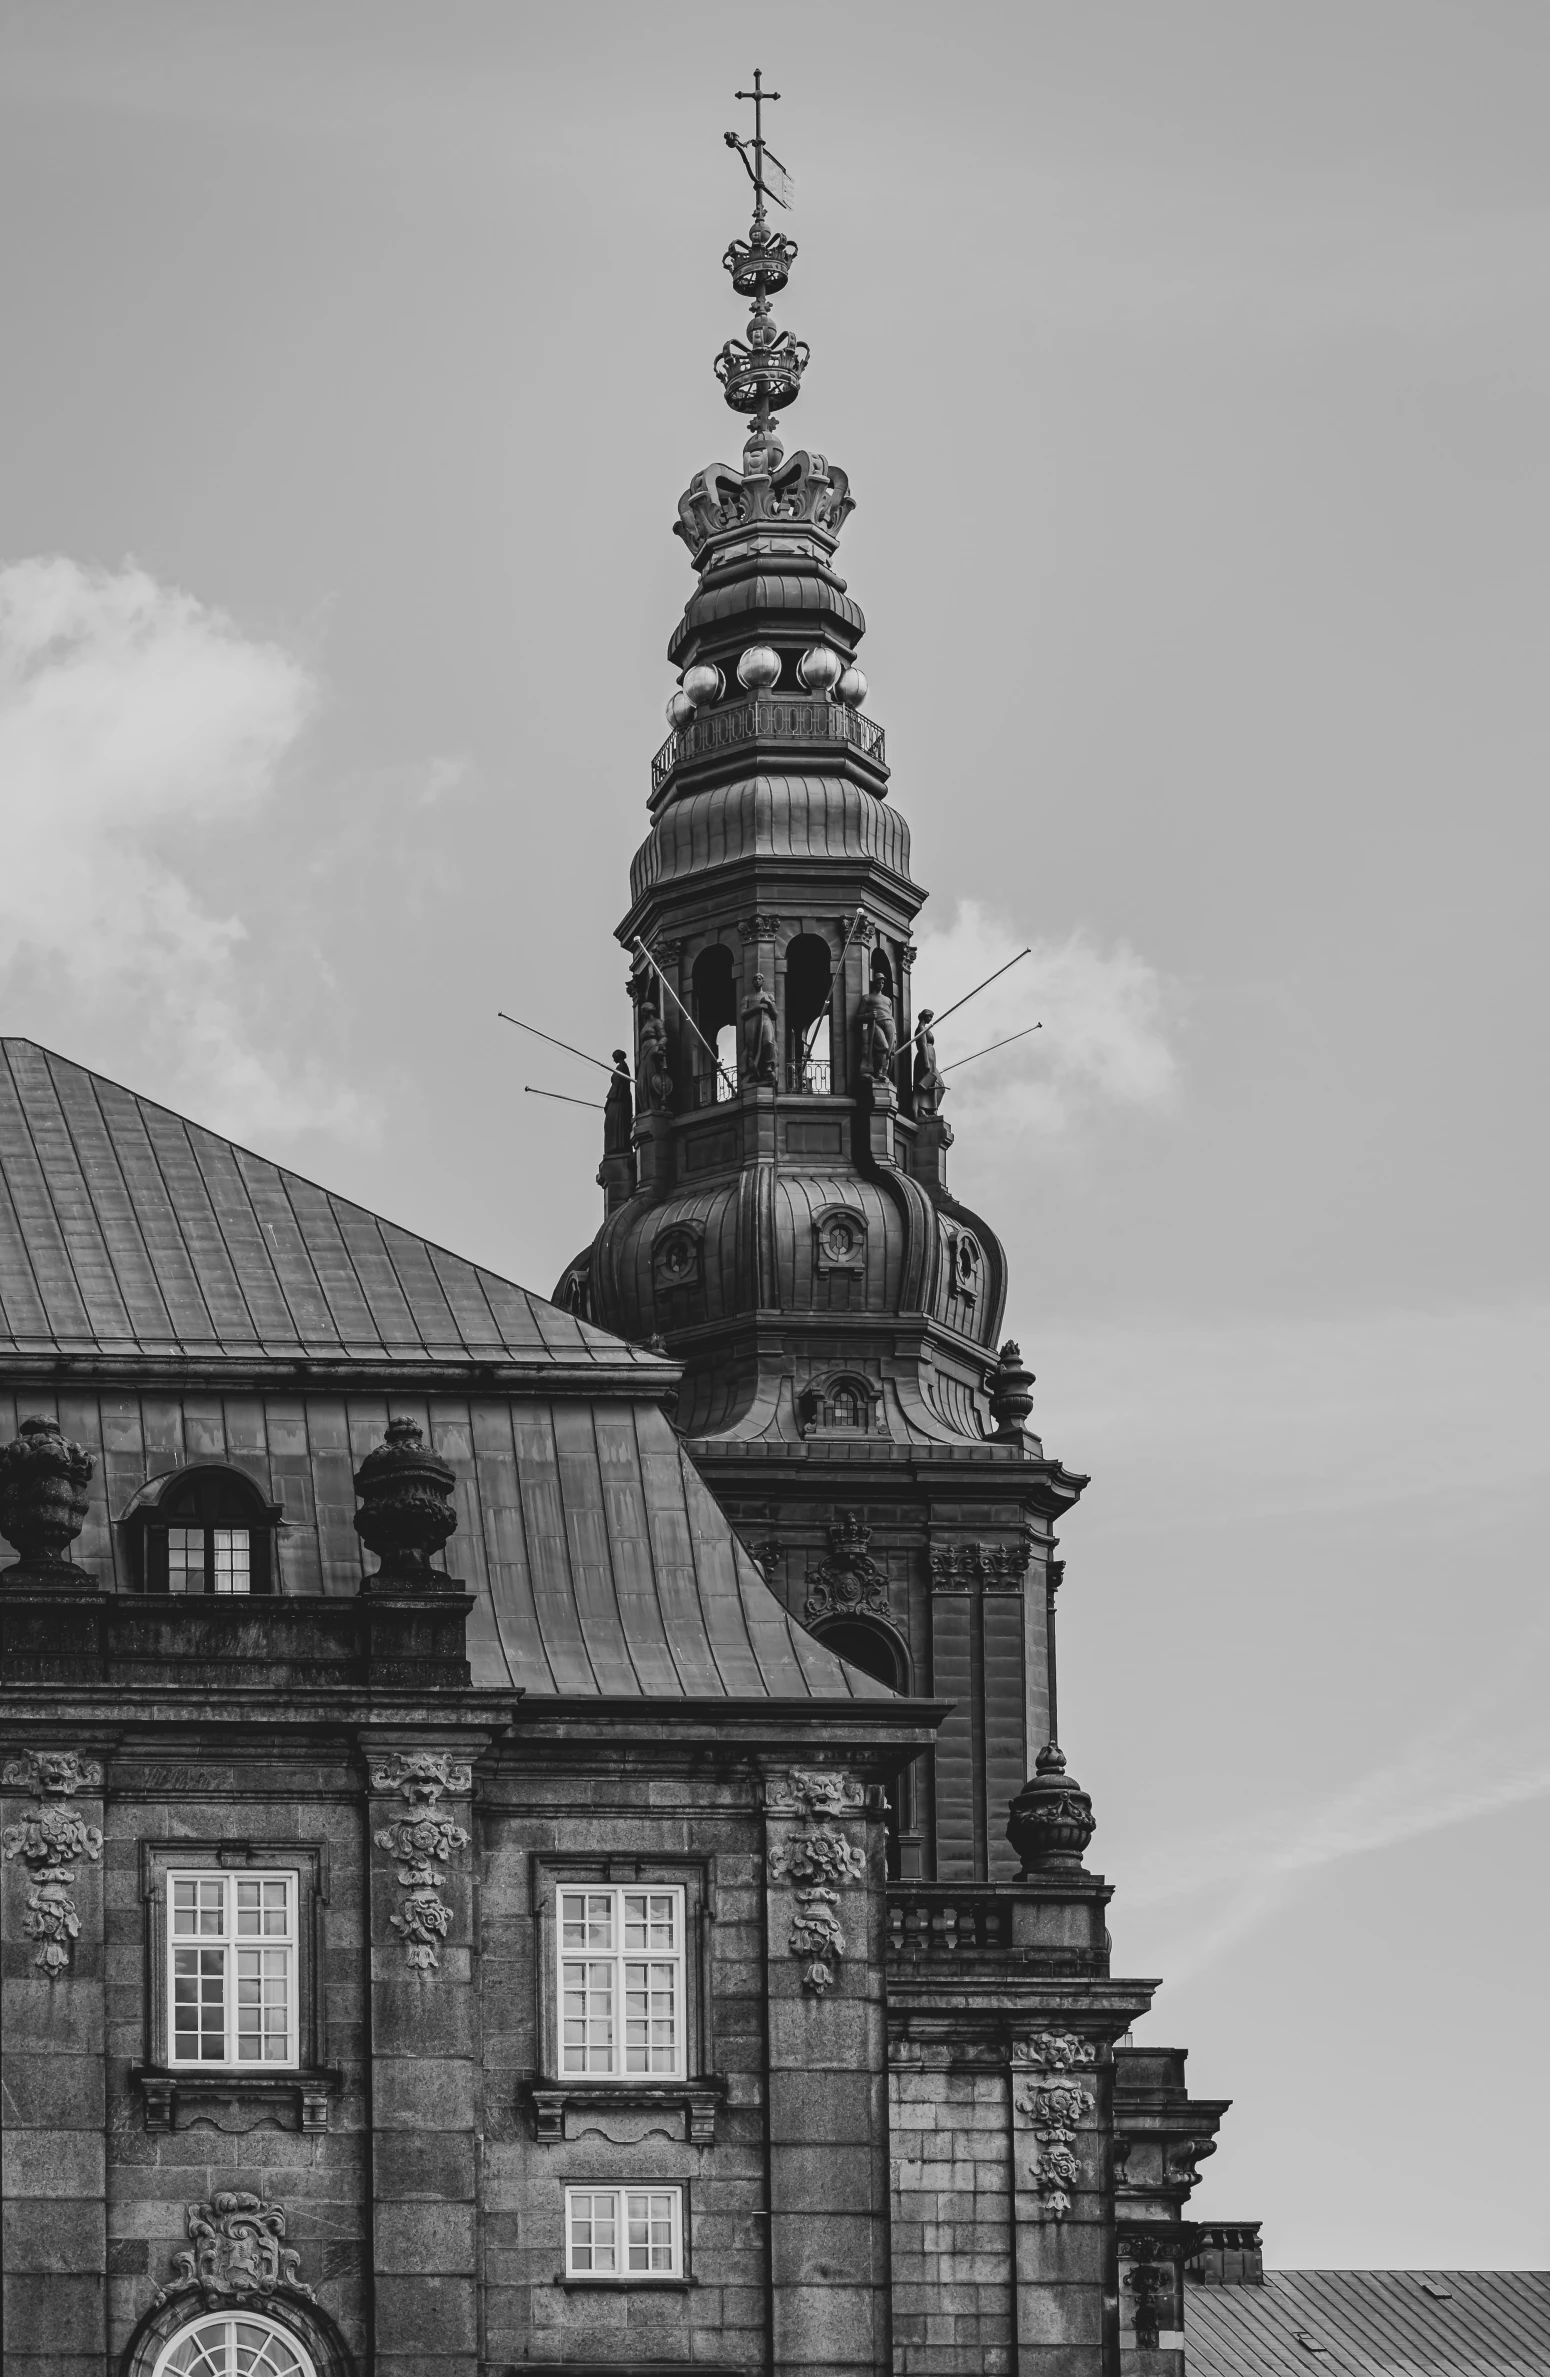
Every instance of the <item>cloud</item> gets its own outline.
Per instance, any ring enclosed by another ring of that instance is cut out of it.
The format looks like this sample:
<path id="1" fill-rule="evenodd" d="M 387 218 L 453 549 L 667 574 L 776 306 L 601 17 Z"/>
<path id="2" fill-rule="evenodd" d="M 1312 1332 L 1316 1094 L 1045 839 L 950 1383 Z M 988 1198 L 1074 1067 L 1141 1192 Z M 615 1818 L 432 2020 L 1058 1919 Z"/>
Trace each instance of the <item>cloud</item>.
<path id="1" fill-rule="evenodd" d="M 1061 1134 L 1104 1109 L 1165 1109 L 1176 1093 L 1179 1068 L 1166 1034 L 1168 991 L 1160 975 L 1123 942 L 1106 952 L 1077 931 L 1060 941 L 1036 941 L 1029 955 L 939 1028 L 938 1057 L 943 1069 L 1039 1021 L 1041 1031 L 949 1074 L 949 1117 L 973 1120 L 993 1138 Z M 1023 936 L 974 900 L 963 900 L 944 929 L 921 925 L 914 991 L 916 1016 L 928 1004 L 940 1014 L 1024 948 Z"/>
<path id="2" fill-rule="evenodd" d="M 153 1067 L 208 1118 L 244 1137 L 368 1121 L 364 1107 L 332 1080 L 315 1054 L 287 1064 L 258 1042 L 253 1021 L 264 1000 L 239 967 L 248 933 L 242 917 L 202 898 L 194 873 L 213 830 L 253 820 L 269 807 L 319 702 L 317 683 L 293 653 L 246 635 L 228 616 L 130 563 L 111 571 L 52 555 L 0 567 L 0 792 L 6 833 L 0 909 L 7 1028 L 110 1049 L 113 1062 Z"/>
<path id="3" fill-rule="evenodd" d="M 1180 1927 L 1165 1951 L 1170 1980 L 1190 1979 L 1293 1900 L 1320 1871 L 1349 1858 L 1393 1847 L 1460 1822 L 1550 1796 L 1550 1752 L 1543 1743 L 1537 1711 L 1494 1732 L 1487 1720 L 1504 1712 L 1481 1705 L 1462 1711 L 1452 1723 L 1394 1759 L 1328 1793 L 1312 1804 L 1207 1834 L 1173 1840 L 1168 1856 L 1144 1862 L 1124 1890 L 1128 1907 L 1176 1909 Z M 1200 1900 L 1216 1898 L 1215 1909 L 1200 1910 Z"/>

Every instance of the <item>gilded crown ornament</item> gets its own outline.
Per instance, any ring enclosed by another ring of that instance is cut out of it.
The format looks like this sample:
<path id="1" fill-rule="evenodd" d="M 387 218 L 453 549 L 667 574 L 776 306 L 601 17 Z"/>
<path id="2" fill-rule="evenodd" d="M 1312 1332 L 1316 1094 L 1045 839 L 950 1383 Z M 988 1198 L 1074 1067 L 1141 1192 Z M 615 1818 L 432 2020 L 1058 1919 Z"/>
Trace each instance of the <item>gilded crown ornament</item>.
<path id="1" fill-rule="evenodd" d="M 737 292 L 752 299 L 746 341 L 728 340 L 715 359 L 714 368 L 730 408 L 753 419 L 744 451 L 744 471 L 750 475 L 771 472 L 784 457 L 773 414 L 796 401 L 809 357 L 808 346 L 777 327 L 769 300 L 786 285 L 797 251 L 794 243 L 768 224 L 766 196 L 784 206 L 790 179 L 763 139 L 763 107 L 778 100 L 780 93 L 762 89 L 762 70 L 755 69 L 753 91 L 735 94 L 755 107 L 755 130 L 751 144 L 730 132 L 726 144 L 740 156 L 754 186 L 755 206 L 748 242 L 732 242 L 722 259 Z"/>

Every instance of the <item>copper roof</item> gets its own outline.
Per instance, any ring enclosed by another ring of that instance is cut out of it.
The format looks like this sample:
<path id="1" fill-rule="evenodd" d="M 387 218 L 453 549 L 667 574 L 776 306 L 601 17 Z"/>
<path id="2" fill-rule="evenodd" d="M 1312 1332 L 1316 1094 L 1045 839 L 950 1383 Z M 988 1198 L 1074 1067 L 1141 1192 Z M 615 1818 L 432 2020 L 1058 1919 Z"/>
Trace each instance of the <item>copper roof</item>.
<path id="1" fill-rule="evenodd" d="M 1186 2359 L 1190 2377 L 1447 2377 L 1545 2377 L 1550 2370 L 1550 2272 L 1266 2271 L 1263 2285 L 1186 2285 Z"/>
<path id="2" fill-rule="evenodd" d="M 0 1041 L 0 1350 L 22 1353 L 517 1363 L 653 1363 L 654 1357 L 608 1336 L 497 1276 L 120 1086 L 23 1038 Z"/>

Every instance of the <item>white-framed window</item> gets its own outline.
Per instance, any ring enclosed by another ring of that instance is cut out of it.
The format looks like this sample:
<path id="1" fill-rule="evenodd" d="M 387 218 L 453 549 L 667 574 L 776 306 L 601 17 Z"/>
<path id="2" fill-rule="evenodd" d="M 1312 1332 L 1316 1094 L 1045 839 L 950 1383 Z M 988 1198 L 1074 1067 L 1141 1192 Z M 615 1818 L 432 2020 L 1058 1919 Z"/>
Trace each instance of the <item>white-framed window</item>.
<path id="1" fill-rule="evenodd" d="M 683 2189 L 676 2186 L 589 2186 L 565 2190 L 566 2277 L 614 2279 L 626 2282 L 683 2277 Z"/>
<path id="2" fill-rule="evenodd" d="M 317 2377 L 313 2360 L 300 2342 L 265 2317 L 245 2312 L 232 2316 L 221 2315 L 199 2318 L 172 2338 L 154 2363 L 154 2377 Z"/>
<path id="3" fill-rule="evenodd" d="M 297 2064 L 298 1971 L 297 1874 L 280 1871 L 225 1872 L 206 1869 L 188 1872 L 172 1869 L 167 1874 L 168 2017 L 167 2062 L 174 2067 L 229 2065 L 281 2068 Z"/>
<path id="4" fill-rule="evenodd" d="M 681 1887 L 561 1887 L 557 1894 L 561 2074 L 575 2078 L 670 2079 L 685 2075 L 685 1894 Z"/>

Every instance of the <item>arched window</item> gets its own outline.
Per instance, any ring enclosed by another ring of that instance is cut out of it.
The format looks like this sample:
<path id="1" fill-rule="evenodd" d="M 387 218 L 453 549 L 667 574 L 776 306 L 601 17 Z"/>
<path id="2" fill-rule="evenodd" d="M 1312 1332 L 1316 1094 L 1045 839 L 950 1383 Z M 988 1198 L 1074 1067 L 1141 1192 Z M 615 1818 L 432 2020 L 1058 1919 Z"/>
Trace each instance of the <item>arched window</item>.
<path id="1" fill-rule="evenodd" d="M 232 1595 L 266 1594 L 277 1589 L 272 1537 L 280 1515 L 278 1506 L 266 1503 L 254 1483 L 236 1470 L 202 1466 L 156 1480 L 142 1490 L 127 1519 L 138 1538 L 141 1588 L 152 1593 Z"/>
<path id="2" fill-rule="evenodd" d="M 245 2311 L 234 2315 L 220 2314 L 198 2318 L 171 2339 L 153 2364 L 153 2377 L 317 2377 L 316 2364 L 299 2340 L 263 2315 Z"/>
<path id="3" fill-rule="evenodd" d="M 890 1632 L 862 1617 L 841 1617 L 817 1626 L 812 1630 L 825 1647 L 846 1662 L 898 1694 L 909 1691 L 908 1666 L 904 1650 Z M 899 1879 L 901 1867 L 900 1838 L 902 1809 L 908 1804 L 911 1787 L 907 1774 L 900 1774 L 889 1788 L 887 1804 L 887 1864 L 889 1879 Z"/>
<path id="4" fill-rule="evenodd" d="M 832 957 L 828 942 L 814 935 L 800 935 L 789 943 L 786 952 L 785 994 L 788 1090 L 827 1094 L 832 1087 L 832 1008 L 814 1036 L 814 1027 L 828 1000 L 832 970 Z M 811 1054 L 804 1059 L 804 1051 L 812 1036 Z"/>
<path id="5" fill-rule="evenodd" d="M 855 1388 L 841 1384 L 834 1389 L 829 1399 L 829 1419 L 833 1428 L 858 1429 L 864 1425 L 864 1411 L 861 1397 Z"/>
<path id="6" fill-rule="evenodd" d="M 701 951 L 694 963 L 691 980 L 694 1019 L 705 1040 L 715 1049 L 721 1070 L 713 1066 L 703 1047 L 696 1049 L 697 1103 L 706 1104 L 730 1096 L 737 1077 L 736 1025 L 738 1004 L 733 953 L 727 945 L 718 943 Z"/>

